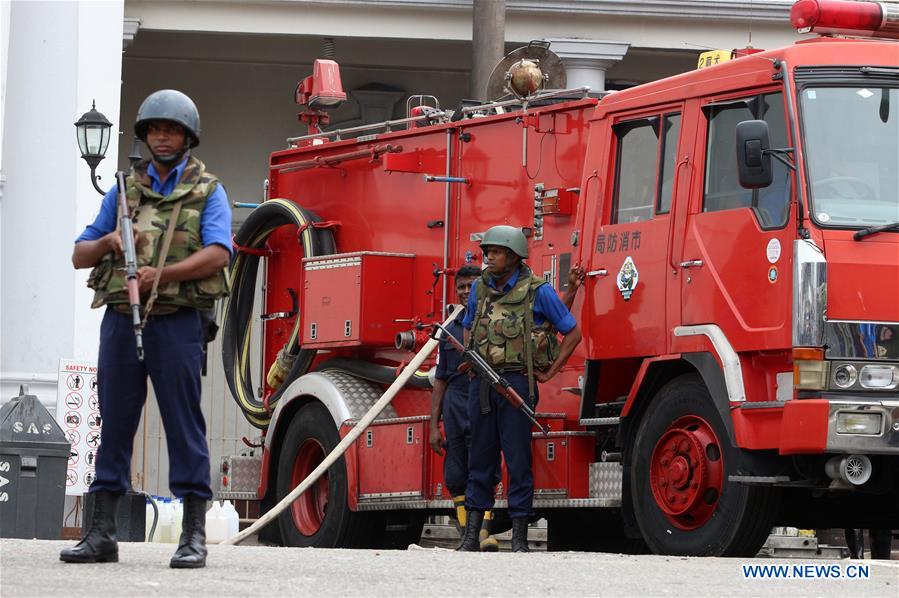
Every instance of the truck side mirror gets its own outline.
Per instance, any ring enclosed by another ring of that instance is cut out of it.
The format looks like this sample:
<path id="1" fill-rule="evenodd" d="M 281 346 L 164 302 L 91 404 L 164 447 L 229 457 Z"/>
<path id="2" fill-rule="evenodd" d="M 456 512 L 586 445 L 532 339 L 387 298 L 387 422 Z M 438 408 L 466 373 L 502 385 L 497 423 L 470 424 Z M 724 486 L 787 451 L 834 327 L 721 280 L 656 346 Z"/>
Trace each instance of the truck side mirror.
<path id="1" fill-rule="evenodd" d="M 772 183 L 773 177 L 771 162 L 771 155 L 766 151 L 770 149 L 770 144 L 768 123 L 762 120 L 751 120 L 741 122 L 736 125 L 736 145 L 739 180 L 742 187 L 751 189 L 768 187 Z"/>

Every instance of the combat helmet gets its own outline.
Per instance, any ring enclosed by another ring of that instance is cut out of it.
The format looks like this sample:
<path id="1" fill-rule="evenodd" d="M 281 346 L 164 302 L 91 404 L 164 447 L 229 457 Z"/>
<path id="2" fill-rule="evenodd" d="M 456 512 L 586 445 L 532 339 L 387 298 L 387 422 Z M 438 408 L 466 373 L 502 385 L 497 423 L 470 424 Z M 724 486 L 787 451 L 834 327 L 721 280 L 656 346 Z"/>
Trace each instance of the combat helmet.
<path id="1" fill-rule="evenodd" d="M 508 248 L 523 259 L 528 257 L 527 239 L 521 229 L 516 227 L 505 225 L 497 225 L 487 230 L 484 234 L 483 238 L 480 243 L 480 247 L 484 249 L 489 246 L 496 246 Z"/>
<path id="2" fill-rule="evenodd" d="M 174 122 L 184 127 L 190 139 L 189 148 L 197 147 L 200 142 L 200 118 L 196 106 L 189 96 L 179 91 L 171 89 L 165 89 L 154 92 L 147 97 L 140 106 L 134 126 L 135 135 L 142 141 L 146 142 L 147 129 L 150 121 L 155 120 L 166 120 Z"/>

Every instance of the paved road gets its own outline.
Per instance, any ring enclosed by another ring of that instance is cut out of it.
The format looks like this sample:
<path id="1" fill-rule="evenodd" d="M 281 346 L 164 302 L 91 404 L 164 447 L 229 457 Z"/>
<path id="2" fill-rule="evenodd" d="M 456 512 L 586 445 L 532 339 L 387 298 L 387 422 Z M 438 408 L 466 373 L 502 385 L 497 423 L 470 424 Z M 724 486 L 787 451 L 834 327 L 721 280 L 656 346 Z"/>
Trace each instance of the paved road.
<path id="1" fill-rule="evenodd" d="M 70 542 L 4 539 L 0 541 L 0 596 L 100 597 L 105 596 L 216 596 L 392 596 L 615 596 L 779 596 L 879 596 L 894 598 L 899 594 L 899 562 L 860 561 L 778 561 L 754 558 L 747 564 L 838 565 L 845 571 L 848 564 L 869 564 L 870 578 L 862 580 L 837 579 L 744 579 L 740 559 L 712 559 L 579 553 L 463 554 L 447 550 L 412 547 L 406 551 L 291 549 L 257 546 L 211 546 L 208 568 L 200 570 L 171 570 L 166 563 L 175 546 L 166 544 L 121 543 L 119 564 L 72 565 L 58 561 L 58 551 Z"/>

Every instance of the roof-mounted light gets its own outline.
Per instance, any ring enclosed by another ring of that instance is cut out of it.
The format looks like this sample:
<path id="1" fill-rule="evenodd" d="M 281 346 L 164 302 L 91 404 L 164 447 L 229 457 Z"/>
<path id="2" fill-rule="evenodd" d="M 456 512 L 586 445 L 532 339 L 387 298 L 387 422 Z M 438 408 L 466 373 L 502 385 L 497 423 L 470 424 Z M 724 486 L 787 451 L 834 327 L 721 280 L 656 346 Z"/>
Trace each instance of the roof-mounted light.
<path id="1" fill-rule="evenodd" d="M 791 24 L 799 33 L 838 34 L 871 37 L 879 37 L 899 39 L 899 4 L 894 3 L 847 0 L 798 0 L 791 9 L 790 16 Z"/>
<path id="2" fill-rule="evenodd" d="M 316 59 L 313 65 L 313 75 L 305 78 L 296 88 L 295 99 L 297 104 L 308 106 L 311 110 L 319 110 L 327 108 L 336 108 L 346 101 L 346 95 L 343 91 L 338 64 L 334 60 Z"/>

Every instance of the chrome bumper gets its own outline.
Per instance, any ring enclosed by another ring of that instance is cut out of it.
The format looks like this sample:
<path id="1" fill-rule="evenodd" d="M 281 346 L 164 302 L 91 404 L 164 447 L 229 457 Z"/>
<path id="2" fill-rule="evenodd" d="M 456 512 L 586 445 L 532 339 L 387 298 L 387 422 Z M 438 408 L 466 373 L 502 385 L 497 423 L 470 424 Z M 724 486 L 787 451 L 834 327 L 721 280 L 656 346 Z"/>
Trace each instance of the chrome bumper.
<path id="1" fill-rule="evenodd" d="M 899 396 L 893 396 L 888 399 L 874 399 L 841 395 L 825 394 L 822 398 L 829 400 L 828 428 L 826 446 L 826 452 L 899 455 Z M 870 435 L 837 433 L 836 427 L 837 415 L 841 412 L 877 412 L 883 414 L 882 425 L 879 433 Z"/>

